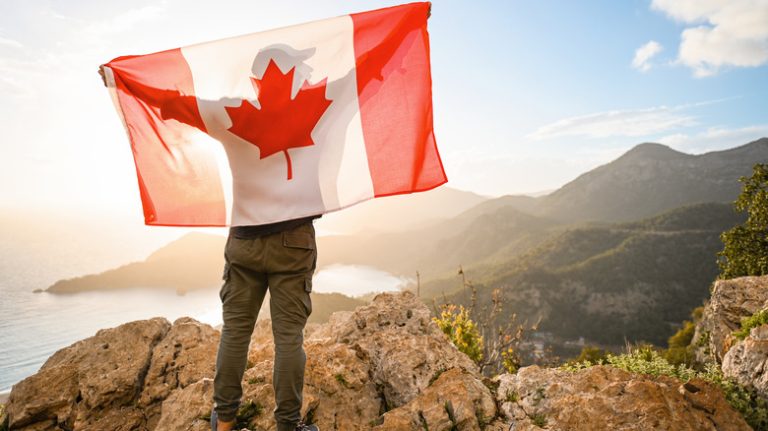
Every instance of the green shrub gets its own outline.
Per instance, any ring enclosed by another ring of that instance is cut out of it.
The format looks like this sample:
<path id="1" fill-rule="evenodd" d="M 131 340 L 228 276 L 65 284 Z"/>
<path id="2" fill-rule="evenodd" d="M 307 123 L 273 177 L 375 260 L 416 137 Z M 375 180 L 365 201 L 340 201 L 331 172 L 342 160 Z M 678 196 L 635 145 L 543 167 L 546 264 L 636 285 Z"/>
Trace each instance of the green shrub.
<path id="1" fill-rule="evenodd" d="M 469 312 L 462 306 L 457 306 L 453 304 L 443 305 L 439 318 L 434 316 L 432 319 L 438 326 L 451 340 L 458 350 L 468 355 L 471 359 L 477 363 L 481 362 L 483 358 L 483 339 L 477 326 L 473 320 L 469 317 Z"/>
<path id="2" fill-rule="evenodd" d="M 699 321 L 703 313 L 703 305 L 694 309 L 691 314 L 694 321 L 685 320 L 682 327 L 675 334 L 668 338 L 668 349 L 662 352 L 662 356 L 670 363 L 676 366 L 683 364 L 690 366 L 694 365 L 695 359 L 694 349 L 691 343 L 695 332 L 696 326 L 695 322 Z"/>
<path id="3" fill-rule="evenodd" d="M 607 351 L 596 346 L 586 345 L 588 346 L 584 346 L 580 352 L 579 356 L 567 362 L 570 363 L 580 363 L 588 360 L 591 364 L 595 364 L 599 361 L 607 359 Z"/>
<path id="4" fill-rule="evenodd" d="M 733 332 L 733 335 L 742 340 L 748 336 L 752 328 L 754 328 L 762 325 L 768 323 L 768 308 L 764 309 L 756 312 L 751 316 L 741 319 L 741 328 L 738 330 Z"/>

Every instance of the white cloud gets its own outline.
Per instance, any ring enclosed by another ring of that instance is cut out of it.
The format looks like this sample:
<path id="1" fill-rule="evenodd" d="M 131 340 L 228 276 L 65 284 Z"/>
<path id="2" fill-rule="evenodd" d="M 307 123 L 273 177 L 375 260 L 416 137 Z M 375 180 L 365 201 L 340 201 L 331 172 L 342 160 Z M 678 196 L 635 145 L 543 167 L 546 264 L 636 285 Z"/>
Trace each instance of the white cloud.
<path id="1" fill-rule="evenodd" d="M 636 50 L 634 58 L 632 62 L 632 67 L 644 72 L 645 72 L 651 69 L 652 65 L 649 61 L 664 48 L 658 42 L 651 40 Z"/>
<path id="2" fill-rule="evenodd" d="M 14 48 L 23 48 L 23 45 L 19 42 L 15 40 L 2 37 L 0 37 L 0 46 L 4 46 Z"/>
<path id="3" fill-rule="evenodd" d="M 653 0 L 651 8 L 664 12 L 672 18 L 692 26 L 682 31 L 678 57 L 679 62 L 693 69 L 695 76 L 701 77 L 714 75 L 722 68 L 727 66 L 744 67 L 756 67 L 768 63 L 768 1 L 764 0 Z"/>
<path id="4" fill-rule="evenodd" d="M 150 5 L 126 11 L 108 20 L 94 23 L 85 28 L 84 32 L 99 36 L 124 32 L 130 30 L 141 23 L 158 19 L 165 11 L 165 5 L 161 6 Z"/>
<path id="5" fill-rule="evenodd" d="M 672 107 L 661 106 L 643 109 L 629 110 L 616 110 L 566 118 L 541 127 L 526 137 L 539 140 L 565 136 L 581 136 L 593 138 L 599 138 L 613 136 L 627 136 L 632 137 L 649 135 L 663 132 L 678 128 L 696 125 L 695 117 L 683 113 L 682 111 L 694 105 L 684 105 Z"/>
<path id="6" fill-rule="evenodd" d="M 659 139 L 659 142 L 683 151 L 696 153 L 729 148 L 747 143 L 763 137 L 768 137 L 768 124 L 763 124 L 739 128 L 713 127 L 696 134 L 685 134 L 679 133 L 666 136 Z"/>

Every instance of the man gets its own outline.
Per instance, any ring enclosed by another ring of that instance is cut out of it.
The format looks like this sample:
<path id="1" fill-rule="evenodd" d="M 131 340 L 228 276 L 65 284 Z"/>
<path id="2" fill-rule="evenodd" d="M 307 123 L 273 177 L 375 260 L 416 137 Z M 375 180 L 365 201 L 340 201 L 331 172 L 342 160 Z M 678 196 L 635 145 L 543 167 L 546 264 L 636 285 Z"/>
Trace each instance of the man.
<path id="1" fill-rule="evenodd" d="M 270 309 L 275 347 L 273 382 L 276 406 L 274 413 L 278 431 L 320 431 L 316 425 L 306 425 L 300 421 L 306 356 L 303 347 L 303 331 L 312 309 L 310 294 L 317 256 L 313 219 L 321 216 L 315 216 L 264 225 L 231 227 L 225 248 L 224 282 L 220 292 L 223 308 L 223 325 L 217 358 L 214 382 L 214 409 L 211 415 L 211 425 L 213 431 L 229 431 L 235 426 L 235 416 L 241 400 L 242 392 L 241 382 L 244 374 L 251 335 L 266 292 L 270 292 Z"/>
<path id="2" fill-rule="evenodd" d="M 247 354 L 253 329 L 267 291 L 270 291 L 270 309 L 275 347 L 273 382 L 276 406 L 274 413 L 278 431 L 319 431 L 318 426 L 304 424 L 301 419 L 303 385 L 306 357 L 303 347 L 303 332 L 308 318 L 312 311 L 311 296 L 312 276 L 316 267 L 317 254 L 313 220 L 322 215 L 312 216 L 263 225 L 231 227 L 225 248 L 225 265 L 220 293 L 223 309 L 223 324 L 217 357 L 213 399 L 215 404 L 211 414 L 212 431 L 229 431 L 236 425 L 236 413 L 242 398 L 241 384 L 247 361 Z M 161 114 L 184 121 L 171 106 L 163 106 Z M 105 86 L 107 85 L 102 64 L 98 71 Z M 152 97 L 145 97 L 147 101 L 152 102 Z"/>

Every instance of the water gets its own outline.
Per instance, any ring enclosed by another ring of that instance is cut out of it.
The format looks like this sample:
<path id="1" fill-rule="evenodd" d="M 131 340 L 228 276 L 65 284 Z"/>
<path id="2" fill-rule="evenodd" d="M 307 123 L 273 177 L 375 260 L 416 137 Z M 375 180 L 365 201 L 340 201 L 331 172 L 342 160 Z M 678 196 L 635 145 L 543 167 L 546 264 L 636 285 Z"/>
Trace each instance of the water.
<path id="1" fill-rule="evenodd" d="M 221 306 L 218 294 L 218 286 L 189 292 L 180 296 L 172 290 L 144 289 L 140 288 L 118 291 L 98 291 L 68 294 L 33 293 L 29 282 L 14 286 L 8 285 L 7 280 L 34 279 L 34 272 L 38 272 L 37 278 L 45 278 L 38 269 L 30 272 L 17 267 L 13 277 L 6 277 L 4 285 L 0 287 L 2 298 L 0 305 L 0 393 L 8 391 L 14 383 L 36 372 L 52 353 L 78 340 L 94 335 L 99 329 L 113 327 L 126 322 L 160 316 L 172 321 L 181 316 L 190 316 L 200 321 L 215 326 L 221 324 Z M 317 272 L 313 286 L 315 292 L 336 292 L 357 296 L 374 291 L 396 291 L 409 280 L 367 267 L 343 265 L 333 265 Z M 19 277 L 18 274 L 27 272 L 26 277 Z"/>

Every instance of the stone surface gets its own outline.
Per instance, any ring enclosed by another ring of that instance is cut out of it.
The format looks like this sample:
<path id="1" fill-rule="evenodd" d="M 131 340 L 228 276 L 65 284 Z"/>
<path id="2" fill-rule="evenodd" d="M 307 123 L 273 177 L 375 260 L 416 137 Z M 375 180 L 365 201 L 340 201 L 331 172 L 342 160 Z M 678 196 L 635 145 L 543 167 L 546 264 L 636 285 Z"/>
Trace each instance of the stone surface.
<path id="1" fill-rule="evenodd" d="M 212 377 L 219 333 L 209 326 L 188 318 L 178 319 L 172 326 L 164 317 L 126 323 L 117 327 L 98 331 L 93 337 L 86 338 L 58 351 L 47 360 L 39 372 L 14 386 L 8 401 L 7 410 L 11 428 L 21 430 L 44 429 L 64 429 L 87 430 L 153 430 L 159 417 L 161 403 L 173 390 L 187 386 L 205 377 Z"/>
<path id="2" fill-rule="evenodd" d="M 743 277 L 727 280 L 717 280 L 712 287 L 712 294 L 704 309 L 701 320 L 697 323 L 692 343 L 697 361 L 701 363 L 708 362 L 722 363 L 726 352 L 738 341 L 730 334 L 734 331 L 739 329 L 742 318 L 750 316 L 759 310 L 768 307 L 768 276 L 760 277 Z"/>
<path id="3" fill-rule="evenodd" d="M 473 374 L 458 368 L 454 368 L 440 374 L 436 380 L 419 395 L 406 404 L 388 412 L 383 415 L 383 422 L 373 429 L 378 430 L 411 430 L 418 429 L 441 430 L 479 430 L 494 419 L 497 413 L 496 404 L 490 390 Z"/>
<path id="4" fill-rule="evenodd" d="M 574 372 L 553 368 L 542 368 L 536 365 L 521 368 L 517 374 L 503 374 L 495 379 L 499 384 L 496 394 L 504 418 L 510 430 L 538 430 L 542 429 L 578 431 L 605 430 L 645 430 L 658 429 L 682 431 L 718 430 L 723 431 L 752 430 L 740 414 L 731 408 L 717 387 L 698 378 L 684 384 L 672 377 L 635 374 L 613 367 L 600 365 Z"/>
<path id="5" fill-rule="evenodd" d="M 305 333 L 306 369 L 302 414 L 325 430 L 493 430 L 539 430 L 544 423 L 549 430 L 645 430 L 650 429 L 699 430 L 749 430 L 740 415 L 729 406 L 717 388 L 699 379 L 683 384 L 673 378 L 636 375 L 612 367 L 598 366 L 576 372 L 534 366 L 521 368 L 516 375 L 505 374 L 492 381 L 481 378 L 474 363 L 456 349 L 432 321 L 428 308 L 410 293 L 376 295 L 372 303 L 350 312 L 337 312 L 326 325 L 309 325 Z M 105 330 L 55 353 L 37 373 L 14 386 L 7 407 L 11 429 L 25 431 L 49 430 L 206 431 L 212 405 L 214 368 L 220 332 L 191 318 L 180 318 L 172 324 L 158 317 Z M 251 430 L 274 430 L 273 347 L 271 321 L 258 321 L 251 339 L 243 385 L 243 402 L 257 405 L 249 424 Z M 766 329 L 756 328 L 749 340 L 729 351 L 734 363 L 759 365 L 759 351 L 766 339 Z M 745 374 L 745 378 L 764 383 L 761 376 Z"/>
<path id="6" fill-rule="evenodd" d="M 165 400 L 162 404 L 161 416 L 154 431 L 189 431 L 210 429 L 209 420 L 211 410 L 213 406 L 213 380 L 209 378 L 204 378 L 181 389 L 174 390 Z"/>
<path id="7" fill-rule="evenodd" d="M 77 342 L 53 354 L 44 364 L 39 372 L 14 386 L 10 395 L 7 407 L 11 429 L 15 429 L 49 419 L 70 427 L 81 429 L 86 424 L 95 423 L 93 417 L 103 411 L 111 411 L 133 402 L 141 390 L 153 348 L 168 331 L 171 325 L 167 320 L 160 318 L 131 322 L 117 327 L 98 331 L 94 336 Z M 55 398 L 52 403 L 41 402 L 40 395 Z M 92 426 L 102 428 L 101 424 Z"/>
<path id="8" fill-rule="evenodd" d="M 436 375 L 451 368 L 461 368 L 474 374 L 478 373 L 477 366 L 465 355 L 457 350 L 444 333 L 432 322 L 429 309 L 409 291 L 398 294 L 384 293 L 377 295 L 369 305 L 358 307 L 355 311 L 334 313 L 328 323 L 314 331 L 308 339 L 314 342 L 347 344 L 360 354 L 371 366 L 371 377 L 383 396 L 386 410 L 404 405 L 425 389 Z"/>
<path id="9" fill-rule="evenodd" d="M 145 406 L 166 398 L 173 389 L 185 387 L 200 380 L 204 377 L 213 377 L 215 370 L 215 359 L 218 347 L 220 333 L 210 326 L 199 322 L 189 317 L 183 317 L 176 320 L 164 338 L 154 347 L 151 362 L 146 376 L 142 393 L 139 399 L 140 405 Z"/>
<path id="10" fill-rule="evenodd" d="M 764 324 L 758 327 L 752 328 L 749 335 L 744 340 L 739 342 L 725 354 L 722 365 L 723 374 L 734 379 L 743 386 L 755 389 L 758 394 L 768 400 L 768 324 Z"/>

